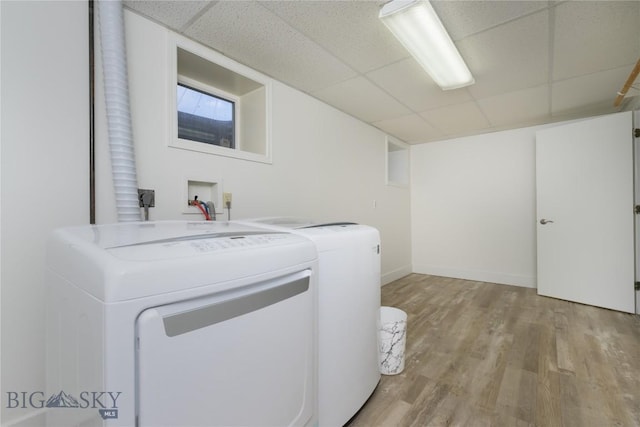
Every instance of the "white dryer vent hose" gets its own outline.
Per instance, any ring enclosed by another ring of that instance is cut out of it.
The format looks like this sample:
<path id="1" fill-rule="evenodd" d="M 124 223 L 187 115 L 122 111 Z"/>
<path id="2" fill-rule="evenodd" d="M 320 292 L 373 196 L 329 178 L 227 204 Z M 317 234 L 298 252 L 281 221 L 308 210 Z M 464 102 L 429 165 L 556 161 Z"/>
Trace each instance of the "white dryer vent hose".
<path id="1" fill-rule="evenodd" d="M 123 10 L 121 0 L 99 0 L 98 5 L 98 20 L 100 33 L 103 75 L 111 162 L 118 220 L 120 222 L 141 221 L 141 212 L 139 206 L 137 177 L 133 141 L 129 101 L 128 80 L 125 41 Z"/>

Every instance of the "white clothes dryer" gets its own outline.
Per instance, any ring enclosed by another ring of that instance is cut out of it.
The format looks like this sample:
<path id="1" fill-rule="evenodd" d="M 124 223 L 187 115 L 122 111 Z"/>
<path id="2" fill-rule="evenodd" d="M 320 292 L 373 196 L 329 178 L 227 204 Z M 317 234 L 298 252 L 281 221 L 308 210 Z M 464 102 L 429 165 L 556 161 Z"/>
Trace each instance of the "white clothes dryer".
<path id="1" fill-rule="evenodd" d="M 298 235 L 223 222 L 163 221 L 75 227 L 56 230 L 48 241 L 47 274 L 47 392 L 48 396 L 47 421 L 50 426 L 133 426 L 148 427 L 177 426 L 313 426 L 317 423 L 316 288 L 317 253 L 313 242 Z"/>
<path id="2" fill-rule="evenodd" d="M 363 405 L 373 392 L 381 377 L 378 362 L 378 333 L 381 299 L 380 286 L 380 239 L 378 230 L 369 226 L 351 223 L 338 223 L 322 224 L 300 218 L 272 217 L 244 220 L 239 223 L 294 233 L 308 238 L 316 244 L 319 258 L 318 285 L 318 401 L 319 408 L 318 419 L 320 427 L 333 427 L 345 425 Z"/>

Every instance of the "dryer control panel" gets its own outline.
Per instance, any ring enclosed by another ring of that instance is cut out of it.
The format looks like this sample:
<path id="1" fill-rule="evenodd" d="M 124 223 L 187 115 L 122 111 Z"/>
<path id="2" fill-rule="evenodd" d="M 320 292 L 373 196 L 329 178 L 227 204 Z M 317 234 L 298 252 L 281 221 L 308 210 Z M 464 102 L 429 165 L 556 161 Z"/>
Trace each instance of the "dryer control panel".
<path id="1" fill-rule="evenodd" d="M 123 246 L 119 246 L 106 249 L 111 255 L 120 259 L 132 261 L 145 261 L 160 260 L 169 257 L 173 259 L 207 253 L 248 249 L 270 246 L 276 246 L 295 243 L 300 240 L 298 236 L 286 233 L 262 231 L 260 232 L 240 232 L 197 235 L 182 237 L 142 242 Z"/>

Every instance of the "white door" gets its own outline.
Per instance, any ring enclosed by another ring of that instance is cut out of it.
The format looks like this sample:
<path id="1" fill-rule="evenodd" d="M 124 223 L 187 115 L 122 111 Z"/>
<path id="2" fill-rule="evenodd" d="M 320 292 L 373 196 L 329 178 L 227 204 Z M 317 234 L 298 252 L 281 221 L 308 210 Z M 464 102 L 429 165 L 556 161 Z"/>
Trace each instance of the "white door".
<path id="1" fill-rule="evenodd" d="M 137 425 L 142 427 L 185 426 L 300 426 L 313 424 L 316 397 L 315 382 L 315 347 L 314 292 L 309 269 L 299 272 L 197 299 L 146 309 L 137 318 L 137 359 L 136 363 Z"/>
<path id="2" fill-rule="evenodd" d="M 633 144 L 633 125 L 631 111 L 587 120 L 542 130 L 536 133 L 537 217 L 537 284 L 538 294 L 631 313 L 635 312 L 634 277 Z"/>

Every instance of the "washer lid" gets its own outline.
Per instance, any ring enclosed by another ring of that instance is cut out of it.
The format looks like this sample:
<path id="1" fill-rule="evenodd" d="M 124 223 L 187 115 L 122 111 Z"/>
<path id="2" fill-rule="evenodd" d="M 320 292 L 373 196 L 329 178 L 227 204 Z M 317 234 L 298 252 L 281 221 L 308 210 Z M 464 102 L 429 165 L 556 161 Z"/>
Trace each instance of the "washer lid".
<path id="1" fill-rule="evenodd" d="M 305 218 L 285 217 L 267 217 L 265 218 L 260 218 L 250 219 L 239 221 L 242 223 L 255 223 L 256 225 L 260 225 L 280 227 L 287 229 L 298 229 L 315 228 L 335 226 L 342 226 L 357 225 L 357 223 L 351 222 L 341 222 L 319 223 Z"/>

